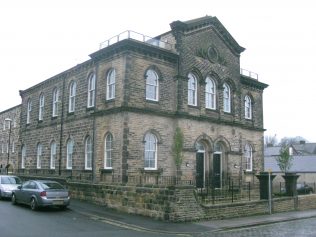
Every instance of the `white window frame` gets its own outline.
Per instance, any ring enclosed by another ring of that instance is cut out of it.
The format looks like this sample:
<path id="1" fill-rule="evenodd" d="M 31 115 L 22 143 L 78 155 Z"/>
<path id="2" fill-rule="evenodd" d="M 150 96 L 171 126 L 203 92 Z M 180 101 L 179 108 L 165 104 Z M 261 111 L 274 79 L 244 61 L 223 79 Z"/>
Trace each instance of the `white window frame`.
<path id="1" fill-rule="evenodd" d="M 12 153 L 15 153 L 15 141 L 12 141 Z"/>
<path id="2" fill-rule="evenodd" d="M 87 107 L 90 108 L 95 106 L 95 84 L 96 78 L 95 73 L 91 73 L 88 78 L 88 92 L 87 103 Z"/>
<path id="3" fill-rule="evenodd" d="M 32 106 L 32 102 L 30 98 L 27 103 L 27 113 L 26 124 L 30 124 L 31 116 Z"/>
<path id="4" fill-rule="evenodd" d="M 216 85 L 213 79 L 209 77 L 206 78 L 205 91 L 205 104 L 206 108 L 214 110 L 216 109 Z"/>
<path id="5" fill-rule="evenodd" d="M 144 163 L 144 169 L 147 170 L 157 170 L 157 141 L 158 141 L 156 136 L 155 135 L 151 133 L 147 133 L 145 136 Z"/>
<path id="6" fill-rule="evenodd" d="M 42 155 L 42 146 L 40 142 L 37 146 L 37 169 L 41 169 Z"/>
<path id="7" fill-rule="evenodd" d="M 57 146 L 55 141 L 53 141 L 50 146 L 50 169 L 55 169 L 56 160 L 57 154 Z"/>
<path id="8" fill-rule="evenodd" d="M 104 169 L 112 169 L 112 159 L 113 143 L 113 137 L 111 133 L 110 133 L 105 137 L 105 141 L 104 158 Z"/>
<path id="9" fill-rule="evenodd" d="M 159 79 L 158 75 L 155 70 L 149 69 L 146 73 L 146 100 L 157 101 L 159 100 Z M 151 91 L 155 93 L 152 95 Z"/>
<path id="10" fill-rule="evenodd" d="M 45 98 L 43 92 L 40 96 L 39 101 L 39 116 L 38 118 L 41 122 L 43 119 L 44 114 L 44 110 Z"/>
<path id="11" fill-rule="evenodd" d="M 53 117 L 57 117 L 58 116 L 58 112 L 59 96 L 59 92 L 58 88 L 55 88 L 53 91 L 53 106 L 52 104 L 53 108 L 52 115 Z"/>
<path id="12" fill-rule="evenodd" d="M 76 88 L 77 86 L 75 81 L 73 81 L 70 83 L 69 90 L 69 103 L 68 112 L 71 113 L 75 111 L 75 104 L 76 92 Z"/>
<path id="13" fill-rule="evenodd" d="M 226 83 L 224 83 L 223 88 L 223 108 L 224 112 L 229 113 L 231 113 L 231 90 L 228 84 Z"/>
<path id="14" fill-rule="evenodd" d="M 246 97 L 245 95 L 245 118 L 248 119 L 252 119 L 252 102 L 251 98 L 247 95 Z"/>
<path id="15" fill-rule="evenodd" d="M 116 77 L 116 73 L 115 69 L 112 69 L 108 72 L 107 77 L 107 85 L 106 100 L 110 100 L 115 98 L 115 89 Z"/>
<path id="16" fill-rule="evenodd" d="M 93 156 L 92 149 L 92 140 L 90 136 L 88 136 L 87 138 L 86 136 L 85 143 L 85 170 L 92 170 L 92 154 Z"/>
<path id="17" fill-rule="evenodd" d="M 67 152 L 66 165 L 66 169 L 70 170 L 72 169 L 73 159 L 73 155 L 74 143 L 73 139 L 69 139 L 67 142 Z"/>
<path id="18" fill-rule="evenodd" d="M 194 74 L 190 73 L 189 72 L 188 79 L 188 105 L 195 106 L 197 106 L 197 79 Z"/>
<path id="19" fill-rule="evenodd" d="M 25 169 L 26 154 L 26 146 L 24 145 L 22 145 L 21 154 L 21 168 L 24 169 Z"/>
<path id="20" fill-rule="evenodd" d="M 245 163 L 245 167 L 246 171 L 251 172 L 253 169 L 253 154 L 251 145 L 249 145 L 248 142 L 245 146 L 244 151 Z"/>

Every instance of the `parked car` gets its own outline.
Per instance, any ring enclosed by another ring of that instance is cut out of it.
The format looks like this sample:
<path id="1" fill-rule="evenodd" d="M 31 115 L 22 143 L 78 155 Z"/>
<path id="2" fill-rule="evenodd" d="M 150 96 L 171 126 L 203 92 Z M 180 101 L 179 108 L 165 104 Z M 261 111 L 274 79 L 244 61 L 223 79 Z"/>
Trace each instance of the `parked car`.
<path id="1" fill-rule="evenodd" d="M 299 194 L 312 194 L 313 192 L 313 188 L 306 184 L 298 183 L 297 182 L 297 187 L 296 187 L 298 195 Z"/>
<path id="2" fill-rule="evenodd" d="M 5 198 L 11 198 L 12 194 L 12 190 L 16 189 L 22 182 L 20 178 L 16 176 L 10 175 L 0 175 L 0 199 Z"/>
<path id="3" fill-rule="evenodd" d="M 58 207 L 64 210 L 70 203 L 70 198 L 69 191 L 65 188 L 59 183 L 55 181 L 47 180 L 30 180 L 25 182 L 20 186 L 12 192 L 12 204 L 20 204 L 18 203 L 30 205 L 31 209 L 34 210 L 38 209 L 40 207 Z"/>

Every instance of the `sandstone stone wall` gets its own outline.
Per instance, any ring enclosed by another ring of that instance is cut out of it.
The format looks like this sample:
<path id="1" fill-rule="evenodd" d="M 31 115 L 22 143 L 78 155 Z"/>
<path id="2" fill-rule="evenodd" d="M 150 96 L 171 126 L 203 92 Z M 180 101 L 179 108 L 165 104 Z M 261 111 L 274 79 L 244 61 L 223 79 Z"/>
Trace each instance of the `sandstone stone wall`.
<path id="1" fill-rule="evenodd" d="M 209 219 L 224 219 L 247 216 L 269 214 L 268 200 L 263 200 L 212 205 L 202 205 L 198 203 L 194 193 L 194 188 L 189 186 L 163 187 L 148 186 L 148 187 L 113 185 L 104 185 L 76 183 L 69 182 L 68 185 L 74 198 L 88 201 L 129 213 L 137 214 L 147 216 L 151 218 L 176 222 L 195 221 Z M 278 198 L 272 200 L 272 213 L 300 210 L 315 209 L 316 195 L 305 196 Z"/>
<path id="2" fill-rule="evenodd" d="M 18 105 L 2 112 L 0 112 L 0 168 L 1 171 L 5 172 L 4 168 L 6 167 L 8 160 L 8 154 L 9 156 L 10 171 L 17 169 L 18 165 L 18 157 L 20 148 L 19 143 L 20 129 L 20 113 L 21 109 L 20 105 Z M 11 121 L 11 133 L 10 128 L 9 121 L 4 121 L 9 118 Z M 9 135 L 10 137 L 10 146 L 8 150 L 8 147 Z"/>

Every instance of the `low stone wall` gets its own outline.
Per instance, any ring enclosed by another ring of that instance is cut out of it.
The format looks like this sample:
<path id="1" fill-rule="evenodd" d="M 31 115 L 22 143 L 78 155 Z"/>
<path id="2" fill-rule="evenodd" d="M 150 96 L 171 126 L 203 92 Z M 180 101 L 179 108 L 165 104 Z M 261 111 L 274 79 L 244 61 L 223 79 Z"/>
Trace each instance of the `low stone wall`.
<path id="1" fill-rule="evenodd" d="M 117 185 L 98 184 L 71 182 L 61 179 L 54 179 L 60 182 L 69 188 L 72 198 L 83 200 L 97 204 L 106 206 L 123 212 L 137 214 L 150 217 L 156 219 L 174 222 L 178 222 L 195 221 L 209 219 L 225 219 L 237 217 L 266 214 L 269 214 L 268 200 L 263 200 L 233 203 L 217 205 L 203 205 L 197 201 L 195 190 L 193 186 L 160 187 L 156 186 L 138 186 L 117 184 Z M 272 212 L 274 213 L 301 210 L 316 209 L 316 194 L 310 195 L 301 195 L 297 197 L 286 197 L 274 198 L 272 201 Z M 22 176 L 21 178 L 25 180 L 39 177 Z"/>
<path id="2" fill-rule="evenodd" d="M 175 192 L 174 188 L 140 187 L 135 186 L 113 185 L 107 185 L 89 184 L 69 182 L 68 187 L 73 198 L 74 198 L 91 202 L 101 205 L 106 205 L 107 207 L 128 213 L 138 214 L 151 217 L 156 219 L 169 220 L 170 206 L 171 203 L 175 203 Z"/>
<path id="3" fill-rule="evenodd" d="M 303 210 L 316 209 L 316 194 L 311 194 L 313 195 L 303 195 L 298 197 L 298 202 L 297 209 L 299 210 Z"/>
<path id="4" fill-rule="evenodd" d="M 87 184 L 83 183 L 68 182 L 68 187 L 70 190 L 73 198 L 84 200 L 101 205 L 105 205 L 111 208 L 128 213 L 132 213 L 150 217 L 156 219 L 164 220 L 174 222 L 178 222 L 193 221 L 209 219 L 223 219 L 246 216 L 265 214 L 269 214 L 269 208 L 267 200 L 252 201 L 239 203 L 234 203 L 218 205 L 202 205 L 198 203 L 194 193 L 195 189 L 191 186 L 171 187 L 159 187 L 151 186 L 145 187 L 121 185 Z M 273 213 L 297 210 L 304 210 L 316 208 L 316 195 L 307 195 L 305 196 L 275 198 L 272 202 L 272 211 Z"/>

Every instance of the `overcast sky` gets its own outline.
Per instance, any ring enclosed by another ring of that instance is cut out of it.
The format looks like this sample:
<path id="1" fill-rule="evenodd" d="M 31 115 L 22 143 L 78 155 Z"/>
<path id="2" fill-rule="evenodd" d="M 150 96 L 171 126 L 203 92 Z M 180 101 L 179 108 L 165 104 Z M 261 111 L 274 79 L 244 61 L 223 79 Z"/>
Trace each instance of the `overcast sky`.
<path id="1" fill-rule="evenodd" d="M 273 0 L 258 1 L 254 0 L 180 0 L 161 0 L 157 1 L 135 0 L 56 0 L 52 1 L 38 0 L 11 0 L 9 1 L 0 1 L 0 63 L 1 67 L 0 112 L 21 103 L 19 90 L 24 90 L 69 68 L 88 59 L 89 54 L 98 50 L 99 43 L 126 30 L 133 30 L 149 36 L 155 36 L 170 30 L 169 24 L 173 21 L 179 20 L 183 21 L 208 15 L 217 17 L 240 45 L 247 49 L 241 56 L 241 67 L 259 74 L 259 80 L 270 85 L 264 92 L 264 125 L 267 130 L 266 135 L 276 135 L 279 140 L 286 136 L 290 137 L 301 136 L 312 142 L 316 142 L 316 72 L 316 8 L 312 0 L 293 1 Z"/>

